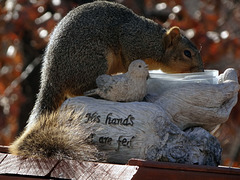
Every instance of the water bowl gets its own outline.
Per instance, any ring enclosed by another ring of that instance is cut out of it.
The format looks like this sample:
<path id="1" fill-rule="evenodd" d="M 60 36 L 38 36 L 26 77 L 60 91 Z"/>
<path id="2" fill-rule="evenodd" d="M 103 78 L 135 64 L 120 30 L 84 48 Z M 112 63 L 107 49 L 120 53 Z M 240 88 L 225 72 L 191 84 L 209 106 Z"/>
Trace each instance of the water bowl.
<path id="1" fill-rule="evenodd" d="M 164 73 L 160 70 L 151 70 L 150 72 L 149 70 L 150 77 L 147 82 L 148 89 L 148 93 L 151 94 L 160 94 L 166 90 L 170 88 L 176 88 L 181 85 L 184 84 L 191 83 L 195 83 L 214 84 L 218 84 L 218 79 L 219 71 L 217 70 L 205 70 L 204 72 L 188 73 L 184 73 L 168 74 Z"/>

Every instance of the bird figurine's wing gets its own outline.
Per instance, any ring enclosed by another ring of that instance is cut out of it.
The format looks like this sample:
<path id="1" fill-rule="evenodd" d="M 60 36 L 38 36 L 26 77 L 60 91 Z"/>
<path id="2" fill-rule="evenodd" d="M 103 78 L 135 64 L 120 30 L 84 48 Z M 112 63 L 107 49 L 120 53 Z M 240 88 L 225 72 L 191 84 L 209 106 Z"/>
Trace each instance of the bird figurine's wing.
<path id="1" fill-rule="evenodd" d="M 97 87 L 101 89 L 102 88 L 106 88 L 111 86 L 115 86 L 113 85 L 118 84 L 122 82 L 122 80 L 123 82 L 125 78 L 125 74 L 112 75 L 114 76 L 103 74 L 105 75 L 100 75 L 96 80 Z"/>
<path id="2" fill-rule="evenodd" d="M 105 74 L 103 75 L 98 76 L 98 78 L 96 80 L 97 87 L 100 88 L 104 87 L 108 84 L 111 84 L 112 80 L 112 76 Z"/>

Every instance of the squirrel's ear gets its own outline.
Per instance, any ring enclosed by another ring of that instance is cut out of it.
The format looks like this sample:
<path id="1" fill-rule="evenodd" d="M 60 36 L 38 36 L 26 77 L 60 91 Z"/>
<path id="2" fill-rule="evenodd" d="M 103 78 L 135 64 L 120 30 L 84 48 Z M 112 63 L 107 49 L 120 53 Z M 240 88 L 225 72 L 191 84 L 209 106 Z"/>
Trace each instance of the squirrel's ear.
<path id="1" fill-rule="evenodd" d="M 164 36 L 164 41 L 166 49 L 167 48 L 177 42 L 176 40 L 178 40 L 180 36 L 180 28 L 176 26 L 174 26 L 168 30 Z"/>

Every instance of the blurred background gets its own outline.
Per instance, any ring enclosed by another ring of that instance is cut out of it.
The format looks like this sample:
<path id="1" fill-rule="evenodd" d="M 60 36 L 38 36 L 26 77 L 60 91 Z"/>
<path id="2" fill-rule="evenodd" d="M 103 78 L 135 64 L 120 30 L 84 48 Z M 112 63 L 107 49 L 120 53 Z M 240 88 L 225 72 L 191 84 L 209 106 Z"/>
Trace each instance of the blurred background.
<path id="1" fill-rule="evenodd" d="M 41 61 L 51 33 L 56 24 L 73 8 L 87 2 L 91 2 L 91 0 L 0 0 L 0 145 L 9 145 L 23 129 L 34 104 L 39 88 Z M 152 19 L 167 28 L 175 25 L 180 27 L 185 33 L 188 38 L 192 40 L 201 51 L 202 58 L 204 62 L 205 69 L 217 69 L 222 73 L 226 68 L 230 67 L 235 68 L 238 72 L 238 78 L 240 73 L 240 4 L 239 0 L 115 0 L 123 4 L 131 9 L 136 13 Z M 232 111 L 228 121 L 222 125 L 214 134 L 220 142 L 223 148 L 222 165 L 240 167 L 240 100 Z"/>

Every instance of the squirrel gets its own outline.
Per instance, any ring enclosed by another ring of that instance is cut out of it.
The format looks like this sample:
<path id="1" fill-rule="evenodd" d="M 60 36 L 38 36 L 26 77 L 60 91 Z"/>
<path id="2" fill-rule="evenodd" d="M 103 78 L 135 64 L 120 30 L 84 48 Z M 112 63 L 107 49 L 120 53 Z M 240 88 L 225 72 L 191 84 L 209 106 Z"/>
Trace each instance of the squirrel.
<path id="1" fill-rule="evenodd" d="M 32 144 L 25 144 L 27 138 L 33 142 L 35 136 L 31 136 L 35 131 L 44 139 L 40 141 L 47 141 L 39 146 L 43 146 L 49 149 L 50 147 L 46 145 L 49 136 L 42 136 L 44 129 L 49 129 L 44 131 L 53 131 L 54 125 L 51 126 L 47 124 L 54 124 L 53 114 L 49 121 L 47 116 L 56 112 L 67 97 L 83 95 L 84 92 L 96 88 L 96 79 L 99 75 L 106 74 L 115 74 L 121 72 L 127 72 L 128 67 L 131 62 L 137 59 L 142 59 L 148 64 L 149 70 L 154 69 L 160 69 L 165 72 L 170 73 L 179 73 L 203 71 L 203 65 L 199 50 L 194 46 L 192 42 L 183 35 L 178 27 L 173 27 L 167 30 L 157 23 L 144 17 L 136 15 L 133 11 L 118 3 L 103 1 L 96 1 L 94 2 L 85 4 L 78 7 L 69 12 L 57 25 L 51 35 L 43 60 L 43 65 L 41 75 L 41 86 L 33 109 L 24 132 L 9 148 L 12 154 L 23 155 L 36 154 Z M 54 143 L 60 143 L 62 140 L 55 139 Z M 77 138 L 67 138 L 71 141 Z M 50 153 L 52 157 L 55 153 Z M 63 132 L 58 135 L 62 136 Z"/>

